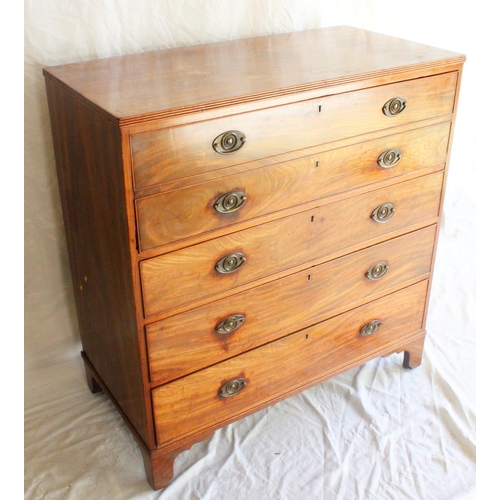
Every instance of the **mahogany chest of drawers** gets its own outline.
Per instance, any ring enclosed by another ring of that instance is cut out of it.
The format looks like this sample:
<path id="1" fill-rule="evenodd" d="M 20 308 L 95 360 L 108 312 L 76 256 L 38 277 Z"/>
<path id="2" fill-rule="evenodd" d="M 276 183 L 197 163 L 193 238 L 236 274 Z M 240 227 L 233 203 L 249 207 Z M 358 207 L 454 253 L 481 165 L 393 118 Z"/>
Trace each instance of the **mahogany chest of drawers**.
<path id="1" fill-rule="evenodd" d="M 148 479 L 156 490 L 172 479 L 175 456 L 217 429 L 332 376 L 376 357 L 404 351 L 404 367 L 420 365 L 425 333 L 425 316 L 464 55 L 348 27 L 336 27 L 111 58 L 44 69 L 62 203 L 87 380 L 93 393 L 104 389 L 121 413 L 142 450 Z"/>

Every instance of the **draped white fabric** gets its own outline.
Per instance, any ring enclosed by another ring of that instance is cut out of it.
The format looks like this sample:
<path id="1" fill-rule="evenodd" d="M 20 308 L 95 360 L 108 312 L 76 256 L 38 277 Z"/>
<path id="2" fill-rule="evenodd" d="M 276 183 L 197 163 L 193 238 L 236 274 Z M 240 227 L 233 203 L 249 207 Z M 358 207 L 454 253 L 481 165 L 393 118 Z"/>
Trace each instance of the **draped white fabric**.
<path id="1" fill-rule="evenodd" d="M 25 310 L 25 486 L 27 499 L 141 499 L 402 500 L 475 499 L 475 140 L 477 133 L 472 116 L 476 49 L 461 28 L 467 24 L 467 12 L 448 13 L 457 7 L 454 1 L 328 0 L 118 0 L 74 2 L 51 0 L 29 0 L 25 1 Z M 214 433 L 214 437 L 179 455 L 175 463 L 175 477 L 169 488 L 154 493 L 146 482 L 141 455 L 117 411 L 104 395 L 91 395 L 85 383 L 57 183 L 42 67 L 130 53 L 343 24 L 351 25 L 467 54 L 464 74 L 427 327 L 428 333 L 422 366 L 410 372 L 401 368 L 402 354 L 377 359 Z"/>

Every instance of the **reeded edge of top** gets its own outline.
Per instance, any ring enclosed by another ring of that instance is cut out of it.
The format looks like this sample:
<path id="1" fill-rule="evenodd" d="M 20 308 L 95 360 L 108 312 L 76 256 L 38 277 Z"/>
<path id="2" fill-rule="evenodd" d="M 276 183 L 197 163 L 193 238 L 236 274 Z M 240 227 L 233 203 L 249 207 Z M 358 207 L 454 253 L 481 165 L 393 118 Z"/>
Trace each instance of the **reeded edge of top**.
<path id="1" fill-rule="evenodd" d="M 217 109 L 274 98 L 285 97 L 289 95 L 317 91 L 323 89 L 336 87 L 349 84 L 408 73 L 435 69 L 439 67 L 461 65 L 466 61 L 466 55 L 447 51 L 450 55 L 446 57 L 423 62 L 386 68 L 299 84 L 219 99 L 210 100 L 191 104 L 124 116 L 118 116 L 100 106 L 72 87 L 49 70 L 81 63 L 43 68 L 43 73 L 45 77 L 50 79 L 61 86 L 67 91 L 76 97 L 82 100 L 95 110 L 103 114 L 118 126 L 128 126 L 151 121 L 155 121 Z M 300 32 L 293 32 L 232 40 L 233 42 L 255 38 L 277 37 Z M 346 26 L 338 26 L 330 28 L 319 28 L 315 30 L 304 30 L 313 31 L 327 29 L 346 28 L 378 35 L 377 33 Z M 213 45 L 231 43 L 231 41 L 222 41 L 202 45 Z M 155 52 L 163 52 L 167 50 L 181 50 L 188 47 L 179 47 L 177 48 L 160 50 Z M 122 58 L 128 55 L 114 57 Z M 132 54 L 136 56 L 141 54 Z"/>

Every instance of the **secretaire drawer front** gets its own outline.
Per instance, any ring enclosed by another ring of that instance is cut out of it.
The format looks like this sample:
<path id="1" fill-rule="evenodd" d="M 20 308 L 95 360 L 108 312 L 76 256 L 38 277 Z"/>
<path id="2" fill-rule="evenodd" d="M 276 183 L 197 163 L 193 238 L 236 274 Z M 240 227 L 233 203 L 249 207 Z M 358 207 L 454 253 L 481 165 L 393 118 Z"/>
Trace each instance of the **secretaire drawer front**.
<path id="1" fill-rule="evenodd" d="M 145 312 L 146 316 L 151 316 L 197 300 L 273 274 L 335 253 L 339 255 L 342 250 L 366 242 L 367 247 L 373 238 L 381 237 L 415 224 L 434 219 L 438 215 L 443 176 L 442 171 L 313 209 L 141 262 L 141 274 Z M 170 286 L 175 279 L 176 287 Z"/>
<path id="2" fill-rule="evenodd" d="M 362 186 L 411 173 L 423 169 L 442 168 L 446 160 L 450 122 L 440 124 L 361 143 L 320 154 L 220 178 L 211 181 L 137 200 L 138 225 L 140 245 L 142 251 L 280 210 Z"/>
<path id="3" fill-rule="evenodd" d="M 456 72 L 412 80 L 268 108 L 260 110 L 131 136 L 134 183 L 136 189 L 206 172 L 320 144 L 433 117 L 452 113 L 457 79 Z"/>
<path id="4" fill-rule="evenodd" d="M 428 281 L 424 281 L 321 323 L 160 387 L 152 391 L 157 437 L 159 444 L 168 444 L 195 430 L 201 430 L 217 422 L 221 423 L 257 405 L 266 403 L 327 374 L 343 364 L 355 361 L 380 347 L 421 330 Z"/>
<path id="5" fill-rule="evenodd" d="M 360 304 L 374 296 L 392 288 L 422 277 L 427 277 L 430 269 L 436 226 L 428 227 L 292 275 L 152 324 L 146 327 L 151 380 L 165 382 L 188 374 L 339 313 L 351 304 Z"/>

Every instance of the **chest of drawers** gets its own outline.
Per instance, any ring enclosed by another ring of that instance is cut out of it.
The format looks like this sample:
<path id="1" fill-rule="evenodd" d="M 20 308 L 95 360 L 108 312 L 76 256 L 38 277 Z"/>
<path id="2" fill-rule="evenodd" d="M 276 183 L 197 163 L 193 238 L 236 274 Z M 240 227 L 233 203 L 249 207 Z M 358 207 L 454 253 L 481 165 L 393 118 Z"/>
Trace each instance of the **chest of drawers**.
<path id="1" fill-rule="evenodd" d="M 120 411 L 141 449 L 149 482 L 156 489 L 166 486 L 172 477 L 174 457 L 221 427 L 375 357 L 404 352 L 404 367 L 420 365 L 425 334 L 425 318 L 464 55 L 348 27 L 337 27 L 111 58 L 44 69 L 60 190 L 87 381 L 92 392 L 105 391 Z"/>

